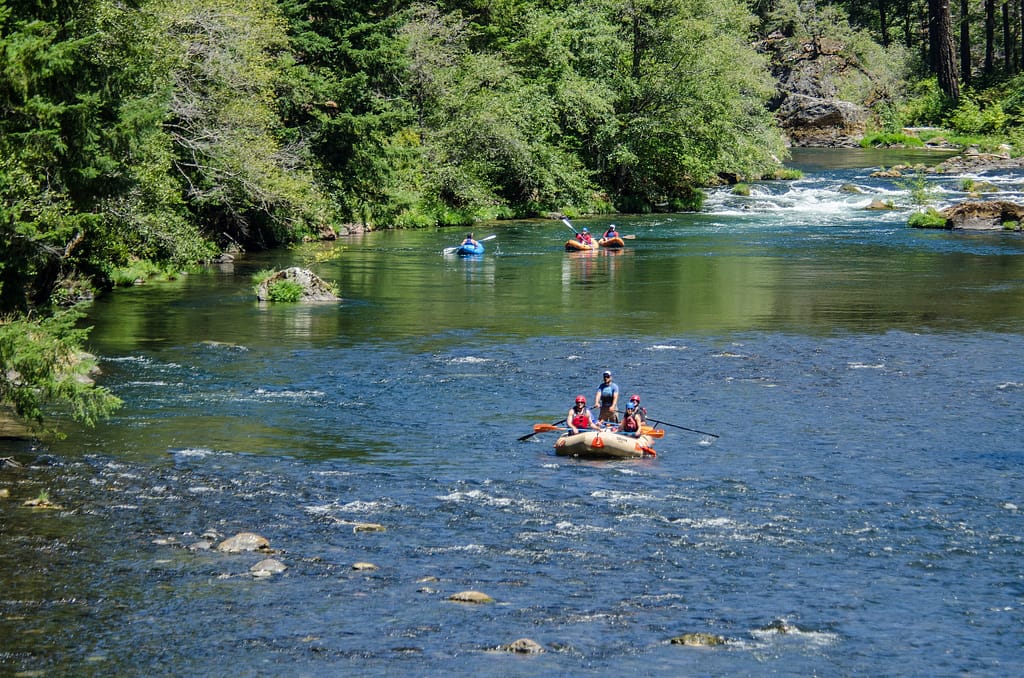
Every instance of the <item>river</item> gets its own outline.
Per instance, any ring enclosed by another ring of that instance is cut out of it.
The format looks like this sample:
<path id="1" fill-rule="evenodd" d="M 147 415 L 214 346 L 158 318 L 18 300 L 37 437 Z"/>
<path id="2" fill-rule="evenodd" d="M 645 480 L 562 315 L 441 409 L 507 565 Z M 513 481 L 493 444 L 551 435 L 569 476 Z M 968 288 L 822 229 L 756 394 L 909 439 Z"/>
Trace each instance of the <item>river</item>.
<path id="1" fill-rule="evenodd" d="M 0 456 L 13 456 L 23 467 L 0 469 L 0 561 L 0 675 L 416 676 L 721 675 L 1010 675 L 1024 663 L 1024 529 L 1021 439 L 1024 393 L 1024 237 L 1010 233 L 957 233 L 908 229 L 907 187 L 869 173 L 907 158 L 890 153 L 797 150 L 792 165 L 806 171 L 801 181 L 755 183 L 748 197 L 714 189 L 702 213 L 616 217 L 620 232 L 636 236 L 621 253 L 565 254 L 566 225 L 545 219 L 480 225 L 476 236 L 497 235 L 480 259 L 440 255 L 464 235 L 456 229 L 382 233 L 253 256 L 103 297 L 89 310 L 90 348 L 101 358 L 102 381 L 126 402 L 113 419 L 55 442 L 0 441 Z M 578 392 L 592 399 L 604 368 L 666 427 L 654 458 L 624 462 L 578 461 L 554 456 L 552 432 L 520 440 L 537 423 L 559 421 Z M 340 288 L 341 304 L 261 305 L 253 298 L 253 273 L 285 265 L 305 265 Z M 257 579 L 248 569 L 268 554 L 226 554 L 187 545 L 251 531 L 266 537 L 285 572 Z M 963 199 L 959 177 L 932 177 L 940 206 Z M 1023 202 L 1024 175 L 996 174 L 1000 197 Z M 725 643 L 700 649 L 669 642 L 684 633 L 709 633 Z M 545 649 L 530 656 L 492 650 L 526 637 Z M 487 593 L 495 602 L 476 606 L 447 598 L 467 589 Z M 28 509 L 22 503 L 45 492 L 62 510 Z M 894 201 L 901 210 L 864 211 L 871 198 Z M 573 222 L 602 232 L 608 218 Z"/>

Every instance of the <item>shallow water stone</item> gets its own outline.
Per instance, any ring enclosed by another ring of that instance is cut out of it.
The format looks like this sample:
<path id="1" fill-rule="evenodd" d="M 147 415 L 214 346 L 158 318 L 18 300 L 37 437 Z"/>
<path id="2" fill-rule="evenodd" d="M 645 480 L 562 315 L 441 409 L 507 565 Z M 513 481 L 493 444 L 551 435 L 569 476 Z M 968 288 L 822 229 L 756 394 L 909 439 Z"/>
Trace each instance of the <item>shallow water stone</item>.
<path id="1" fill-rule="evenodd" d="M 212 549 L 212 542 L 205 540 L 200 540 L 192 543 L 187 546 L 188 550 L 195 551 L 206 551 Z"/>
<path id="2" fill-rule="evenodd" d="M 383 525 L 375 523 L 355 523 L 353 526 L 353 532 L 384 532 L 386 529 Z"/>
<path id="3" fill-rule="evenodd" d="M 368 562 L 364 562 L 360 561 L 360 562 L 353 563 L 352 568 L 353 570 L 362 571 L 368 571 L 377 570 L 378 566 L 372 563 Z"/>
<path id="4" fill-rule="evenodd" d="M 270 550 L 269 541 L 265 538 L 257 534 L 249 532 L 242 532 L 221 542 L 217 547 L 218 552 L 235 553 L 247 551 L 266 551 Z"/>
<path id="5" fill-rule="evenodd" d="M 272 558 L 267 558 L 257 563 L 250 568 L 250 572 L 255 576 L 260 577 L 266 577 L 284 572 L 287 568 L 284 564 L 277 560 Z"/>
<path id="6" fill-rule="evenodd" d="M 696 632 L 698 633 L 686 633 L 671 639 L 671 644 L 675 644 L 696 647 L 710 647 L 725 644 L 725 640 L 723 637 L 708 633 Z"/>
<path id="7" fill-rule="evenodd" d="M 493 603 L 494 599 L 482 592 L 472 590 L 468 590 L 450 595 L 448 599 L 452 601 L 458 602 L 478 604 Z"/>
<path id="8" fill-rule="evenodd" d="M 521 638 L 513 642 L 505 645 L 499 646 L 499 650 L 507 652 L 526 654 L 530 654 L 543 653 L 545 650 L 540 644 L 533 640 L 528 638 Z"/>

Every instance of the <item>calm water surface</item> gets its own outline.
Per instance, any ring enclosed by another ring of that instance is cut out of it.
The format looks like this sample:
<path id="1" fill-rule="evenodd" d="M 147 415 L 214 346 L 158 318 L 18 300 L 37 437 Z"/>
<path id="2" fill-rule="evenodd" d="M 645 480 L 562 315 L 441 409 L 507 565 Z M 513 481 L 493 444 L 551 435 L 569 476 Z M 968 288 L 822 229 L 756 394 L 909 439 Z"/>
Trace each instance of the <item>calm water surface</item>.
<path id="1" fill-rule="evenodd" d="M 1024 241 L 1019 234 L 957 234 L 906 229 L 907 210 L 864 212 L 872 197 L 907 205 L 906 189 L 868 174 L 901 159 L 865 152 L 801 152 L 793 162 L 807 173 L 802 181 L 756 184 L 748 197 L 715 190 L 702 214 L 617 218 L 621 233 L 637 235 L 622 253 L 564 254 L 561 243 L 572 234 L 561 222 L 529 221 L 480 226 L 476 236 L 497 234 L 481 259 L 441 256 L 463 236 L 455 230 L 371 234 L 348 241 L 247 258 L 173 281 L 126 290 L 95 303 L 88 320 L 106 384 L 127 402 L 115 419 L 56 443 L 0 442 L 0 456 L 14 456 L 25 467 L 0 471 L 11 499 L 0 499 L 0 674 L 299 676 L 344 675 L 1012 675 L 1024 662 L 1024 491 L 1021 447 L 1024 394 Z M 559 421 L 578 392 L 591 398 L 606 367 L 626 394 L 640 392 L 652 418 L 669 423 L 654 460 L 582 463 L 553 456 L 553 433 L 518 441 L 535 423 Z M 306 265 L 341 288 L 343 304 L 261 306 L 252 299 L 251 274 L 286 265 Z M 265 580 L 247 573 L 264 556 L 188 550 L 206 532 L 263 534 L 288 570 Z M 727 641 L 716 648 L 693 649 L 668 642 L 688 632 L 712 633 Z M 521 656 L 489 651 L 525 636 L 545 646 L 541 655 Z M 446 600 L 465 589 L 486 592 L 497 602 L 476 607 Z M 995 175 L 1003 198 L 1021 200 L 1022 176 Z M 65 509 L 35 513 L 20 504 L 44 491 Z M 935 179 L 943 203 L 960 200 L 959 177 Z M 365 522 L 383 524 L 384 532 L 356 531 Z M 609 219 L 577 222 L 601 231 Z"/>

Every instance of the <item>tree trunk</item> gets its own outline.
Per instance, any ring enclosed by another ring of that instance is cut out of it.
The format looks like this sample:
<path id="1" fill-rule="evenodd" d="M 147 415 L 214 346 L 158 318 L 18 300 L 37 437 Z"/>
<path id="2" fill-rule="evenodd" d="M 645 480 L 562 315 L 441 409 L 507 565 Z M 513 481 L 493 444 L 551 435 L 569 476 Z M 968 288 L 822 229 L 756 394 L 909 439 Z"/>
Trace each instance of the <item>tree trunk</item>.
<path id="1" fill-rule="evenodd" d="M 881 42 L 882 46 L 888 47 L 890 43 L 888 20 L 888 0 L 877 0 L 877 8 L 879 19 L 879 26 Z M 1024 0 L 1020 1 L 1024 4 Z"/>
<path id="2" fill-rule="evenodd" d="M 994 74 L 994 45 L 995 23 L 995 0 L 985 0 L 985 50 L 984 73 L 988 75 Z"/>
<path id="3" fill-rule="evenodd" d="M 959 84 L 955 59 L 955 53 L 952 35 L 952 21 L 949 8 L 950 0 L 929 0 L 928 4 L 929 24 L 929 43 L 931 47 L 930 61 L 934 70 L 938 77 L 939 87 L 955 106 L 959 98 Z"/>
<path id="4" fill-rule="evenodd" d="M 1002 19 L 1004 70 L 1006 74 L 1012 74 L 1014 71 L 1014 38 L 1012 34 L 1010 23 L 1010 12 L 1009 3 L 1004 0 L 1001 7 Z"/>
<path id="5" fill-rule="evenodd" d="M 1024 0 L 1020 0 L 1018 7 L 1019 25 L 1020 34 L 1024 41 Z M 1022 47 L 1020 54 L 1020 59 L 1018 63 L 1018 69 L 1024 69 L 1024 44 Z"/>
<path id="6" fill-rule="evenodd" d="M 970 30 L 970 21 L 969 0 L 960 0 L 960 15 L 959 19 L 960 25 L 960 64 L 961 81 L 966 88 L 971 85 L 971 53 Z"/>

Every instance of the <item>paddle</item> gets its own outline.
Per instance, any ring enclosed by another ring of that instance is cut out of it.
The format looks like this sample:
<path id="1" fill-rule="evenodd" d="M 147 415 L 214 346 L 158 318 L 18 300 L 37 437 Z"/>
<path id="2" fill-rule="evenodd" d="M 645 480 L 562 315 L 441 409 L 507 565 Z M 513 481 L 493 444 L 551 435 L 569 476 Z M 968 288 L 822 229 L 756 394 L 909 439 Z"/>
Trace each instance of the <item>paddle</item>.
<path id="1" fill-rule="evenodd" d="M 575 233 L 579 235 L 578 231 L 573 227 L 571 223 L 567 218 L 563 216 L 563 217 L 560 218 L 563 223 L 567 226 Z"/>
<path id="2" fill-rule="evenodd" d="M 558 430 L 564 430 L 557 427 L 560 424 L 565 423 L 565 418 L 553 424 L 546 424 L 540 423 L 534 425 L 534 431 L 517 439 L 520 441 L 524 441 L 541 432 L 548 432 Z"/>
<path id="3" fill-rule="evenodd" d="M 447 247 L 443 249 L 443 254 L 451 254 L 458 250 L 461 245 L 457 246 Z M 479 238 L 478 242 L 483 242 L 491 240 L 497 237 L 496 233 L 491 235 L 480 239 Z"/>
<path id="4" fill-rule="evenodd" d="M 711 433 L 666 422 L 658 420 L 652 420 L 655 425 L 660 425 L 673 427 L 679 429 L 688 431 L 716 438 L 720 437 L 717 434 Z"/>
<path id="5" fill-rule="evenodd" d="M 654 427 L 643 425 L 640 431 L 641 434 L 652 438 L 659 439 L 664 437 L 666 431 L 655 429 Z"/>

